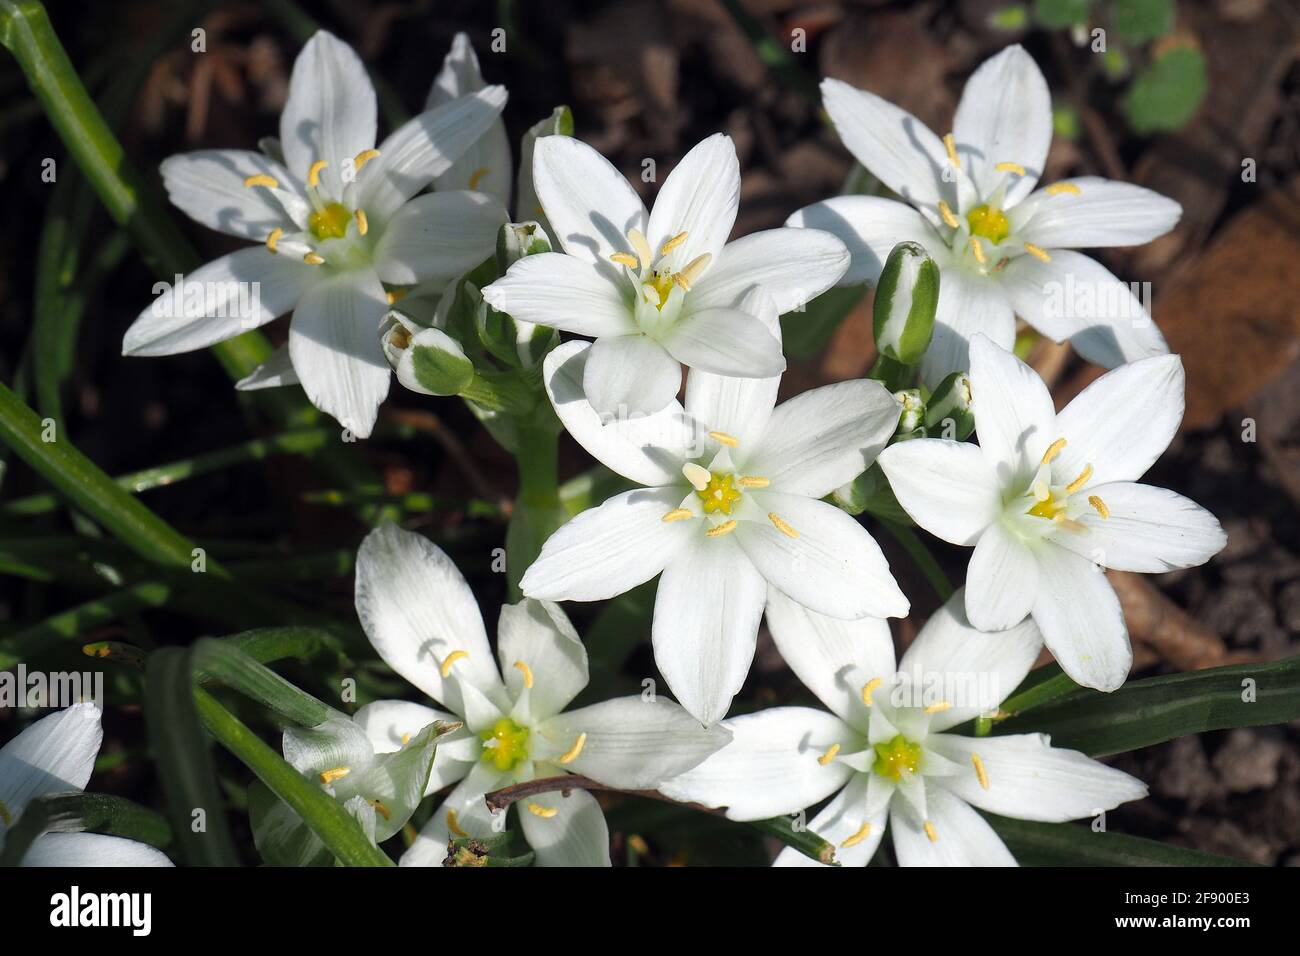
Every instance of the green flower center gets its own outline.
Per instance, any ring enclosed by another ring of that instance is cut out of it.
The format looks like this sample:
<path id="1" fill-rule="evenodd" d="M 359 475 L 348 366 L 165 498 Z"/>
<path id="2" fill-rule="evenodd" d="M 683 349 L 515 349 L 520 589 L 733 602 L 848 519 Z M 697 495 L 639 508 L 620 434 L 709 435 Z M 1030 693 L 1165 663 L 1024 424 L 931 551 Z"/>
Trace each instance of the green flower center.
<path id="1" fill-rule="evenodd" d="M 922 749 L 920 745 L 909 741 L 901 733 L 889 741 L 874 746 L 877 756 L 873 769 L 877 774 L 895 781 L 900 780 L 904 772 L 913 773 L 918 770 L 922 756 Z"/>
<path id="2" fill-rule="evenodd" d="M 707 514 L 721 513 L 727 515 L 731 514 L 734 506 L 742 497 L 742 492 L 734 486 L 734 476 L 729 473 L 721 475 L 710 473 L 710 479 L 705 488 L 696 492 L 703 503 L 703 511 Z"/>
<path id="3" fill-rule="evenodd" d="M 490 728 L 479 733 L 480 738 L 485 744 L 482 753 L 482 760 L 491 763 L 500 771 L 509 771 L 529 757 L 529 729 L 521 726 L 509 717 L 503 717 Z"/>
<path id="4" fill-rule="evenodd" d="M 311 213 L 308 219 L 308 226 L 311 233 L 319 240 L 342 238 L 346 235 L 349 223 L 353 216 L 346 207 L 337 202 L 331 202 L 318 211 Z"/>
<path id="5" fill-rule="evenodd" d="M 972 209 L 968 215 L 968 220 L 972 234 L 988 239 L 995 244 L 999 243 L 1009 235 L 1010 229 L 1008 219 L 1003 211 L 985 204 Z"/>

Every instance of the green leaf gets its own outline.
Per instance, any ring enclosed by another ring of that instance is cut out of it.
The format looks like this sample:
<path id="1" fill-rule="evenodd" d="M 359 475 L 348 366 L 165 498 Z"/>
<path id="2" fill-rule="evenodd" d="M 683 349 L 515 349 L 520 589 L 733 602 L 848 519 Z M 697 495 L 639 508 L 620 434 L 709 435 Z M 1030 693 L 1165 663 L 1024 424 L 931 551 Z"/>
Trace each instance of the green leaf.
<path id="1" fill-rule="evenodd" d="M 304 727 L 316 727 L 335 713 L 331 708 L 295 686 L 259 662 L 234 642 L 205 638 L 194 644 L 189 654 L 195 679 L 215 678 L 294 723 Z M 319 638 L 322 642 L 328 636 L 321 632 Z"/>
<path id="2" fill-rule="evenodd" d="M 1139 74 L 1122 100 L 1122 107 L 1133 129 L 1142 134 L 1180 129 L 1192 118 L 1205 95 L 1208 83 L 1205 58 L 1199 50 L 1184 46 L 1166 51 Z"/>
<path id="3" fill-rule="evenodd" d="M 1173 29 L 1175 13 L 1173 0 L 1113 0 L 1112 24 L 1117 35 L 1127 43 L 1137 45 L 1167 34 Z"/>
<path id="4" fill-rule="evenodd" d="M 259 781 L 254 781 L 248 788 L 248 808 L 254 844 L 264 861 L 272 866 L 303 867 L 332 866 L 333 858 L 326 846 L 296 813 Z"/>
<path id="5" fill-rule="evenodd" d="M 1025 29 L 1028 25 L 1028 12 L 1023 4 L 1010 4 L 990 13 L 987 21 L 989 26 L 995 29 L 1010 31 L 1017 31 Z"/>
<path id="6" fill-rule="evenodd" d="M 806 358 L 824 348 L 840 324 L 850 313 L 866 293 L 866 286 L 851 286 L 847 287 L 833 287 L 806 304 L 804 311 L 787 313 L 780 318 L 786 355 L 791 358 Z"/>
<path id="7" fill-rule="evenodd" d="M 1184 867 L 1238 867 L 1251 865 L 1233 859 L 1123 834 L 1093 831 L 1089 825 L 1068 823 L 1056 824 L 1025 821 L 984 814 L 985 818 L 1007 845 L 1020 864 L 1030 866 L 1081 866 Z"/>
<path id="8" fill-rule="evenodd" d="M 1090 0 L 1035 0 L 1033 7 L 1036 21 L 1042 26 L 1048 29 L 1063 29 L 1088 22 Z"/>
<path id="9" fill-rule="evenodd" d="M 166 819 L 159 814 L 123 798 L 105 794 L 78 792 L 40 796 L 28 803 L 18 821 L 4 833 L 3 851 L 0 855 L 0 867 L 18 866 L 34 841 L 43 834 L 89 832 L 111 835 L 144 843 L 159 848 L 166 848 L 171 841 L 171 830 Z"/>

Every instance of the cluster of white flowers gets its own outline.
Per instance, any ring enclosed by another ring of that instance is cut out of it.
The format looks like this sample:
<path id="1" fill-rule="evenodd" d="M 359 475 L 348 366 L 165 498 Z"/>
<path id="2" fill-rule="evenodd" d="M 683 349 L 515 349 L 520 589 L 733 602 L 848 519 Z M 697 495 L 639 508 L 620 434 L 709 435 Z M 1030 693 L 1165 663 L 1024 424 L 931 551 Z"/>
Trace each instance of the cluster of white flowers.
<path id="1" fill-rule="evenodd" d="M 285 733 L 285 754 L 358 812 L 379 839 L 398 831 L 423 796 L 454 785 L 401 862 L 436 866 L 452 837 L 489 835 L 505 822 L 482 798 L 493 789 L 573 772 L 613 788 L 654 789 L 748 820 L 799 812 L 838 792 L 810 825 L 850 863 L 866 864 L 890 820 L 901 865 L 1015 863 L 979 810 L 1051 822 L 1085 817 L 1146 794 L 1141 782 L 1036 735 L 969 737 L 951 731 L 975 717 L 994 715 L 1046 646 L 1077 683 L 1110 691 L 1125 681 L 1132 661 L 1122 612 L 1101 568 L 1154 572 L 1204 563 L 1226 541 L 1217 521 L 1190 500 L 1137 481 L 1169 443 L 1183 415 L 1183 369 L 1129 289 L 1056 314 L 1045 305 L 1055 283 L 1122 287 L 1102 266 L 1070 248 L 1143 243 L 1173 227 L 1178 204 L 1138 187 L 1084 176 L 1037 189 L 1052 133 L 1047 83 L 1018 45 L 990 59 L 971 76 L 949 134 L 940 138 L 892 104 L 833 80 L 824 84 L 825 105 L 848 149 L 901 200 L 849 195 L 807 207 L 784 227 L 730 241 L 741 189 L 734 145 L 718 134 L 692 148 L 664 182 L 649 213 L 631 184 L 594 149 L 566 135 L 536 140 L 529 182 L 557 249 L 518 258 L 481 296 L 512 319 L 586 336 L 555 347 L 543 361 L 543 387 L 564 429 L 596 459 L 636 485 L 560 526 L 522 577 L 523 602 L 501 609 L 496 663 L 472 591 L 444 553 L 422 537 L 387 525 L 369 534 L 357 559 L 356 610 L 379 656 L 444 710 L 404 701 L 375 702 L 325 728 Z M 397 289 L 445 283 L 486 258 L 503 223 L 512 167 L 499 114 L 505 91 L 484 85 L 471 49 L 459 37 L 428 106 L 375 150 L 375 94 L 356 56 L 334 37 L 318 33 L 296 63 L 279 141 L 267 156 L 226 150 L 172 158 L 163 167 L 172 200 L 201 223 L 264 245 L 210 263 L 195 278 L 262 281 L 263 322 L 292 309 L 288 361 L 273 360 L 253 384 L 302 383 L 311 400 L 361 436 L 369 433 L 389 378 L 378 329 Z M 918 242 L 942 273 L 932 342 L 919 367 L 930 387 L 955 370 L 968 373 L 978 443 L 928 437 L 892 443 L 904 405 L 877 380 L 843 381 L 776 402 L 785 365 L 779 320 L 834 285 L 876 282 L 892 247 Z M 926 625 L 898 664 L 886 618 L 906 616 L 910 605 L 865 526 L 825 499 L 878 462 L 903 509 L 927 532 L 974 549 L 965 586 Z M 657 666 L 679 704 L 638 696 L 564 710 L 587 683 L 587 651 L 556 602 L 610 599 L 658 576 L 651 638 Z M 607 826 L 595 798 L 579 788 L 526 799 L 518 819 L 540 865 L 609 864 Z M 1058 414 L 1043 381 L 1011 353 L 1016 316 L 1110 370 Z M 831 712 L 786 706 L 724 720 L 749 671 L 764 614 L 781 655 Z M 228 321 L 147 309 L 126 336 L 127 353 L 161 355 L 201 347 L 240 331 Z M 419 794 L 394 785 L 384 757 L 435 743 L 432 726 L 443 727 Z M 778 864 L 808 862 L 788 849 Z"/>

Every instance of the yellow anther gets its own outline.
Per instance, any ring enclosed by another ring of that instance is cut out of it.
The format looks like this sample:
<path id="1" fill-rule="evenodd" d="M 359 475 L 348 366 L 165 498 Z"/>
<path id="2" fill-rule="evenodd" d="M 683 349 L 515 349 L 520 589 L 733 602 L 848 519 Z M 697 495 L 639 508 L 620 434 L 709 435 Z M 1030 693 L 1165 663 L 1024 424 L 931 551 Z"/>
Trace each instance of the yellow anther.
<path id="1" fill-rule="evenodd" d="M 1079 186 L 1070 182 L 1059 182 L 1046 187 L 1045 192 L 1052 196 L 1063 194 L 1077 195 L 1081 194 L 1081 190 Z"/>
<path id="2" fill-rule="evenodd" d="M 1103 519 L 1108 519 L 1109 515 L 1109 509 L 1099 496 L 1093 495 L 1088 497 L 1088 502 L 1097 512 Z"/>
<path id="3" fill-rule="evenodd" d="M 1060 452 L 1067 444 L 1067 440 L 1063 437 L 1055 440 L 1045 451 L 1041 459 L 1040 464 L 1048 464 L 1058 456 Z"/>
<path id="4" fill-rule="evenodd" d="M 640 261 L 640 265 L 648 265 L 653 259 L 653 255 L 647 239 L 639 230 L 633 228 L 627 233 L 627 237 L 635 252 Z"/>
<path id="5" fill-rule="evenodd" d="M 259 186 L 274 189 L 278 188 L 279 184 L 277 180 L 269 175 L 265 174 L 257 174 L 247 177 L 243 182 L 244 187 L 255 187 Z"/>
<path id="6" fill-rule="evenodd" d="M 719 443 L 733 448 L 739 446 L 739 441 L 733 436 L 727 433 L 719 431 L 711 431 L 707 434 Z"/>
<path id="7" fill-rule="evenodd" d="M 775 513 L 768 513 L 767 517 L 772 524 L 784 535 L 795 540 L 800 536 L 799 532 L 781 518 Z"/>
<path id="8" fill-rule="evenodd" d="M 360 235 L 365 236 L 368 231 L 368 220 L 364 209 L 357 209 L 354 215 Z"/>
<path id="9" fill-rule="evenodd" d="M 870 834 L 872 825 L 868 822 L 862 825 L 856 832 L 840 844 L 841 848 L 849 848 L 858 844 L 865 840 Z"/>
<path id="10" fill-rule="evenodd" d="M 323 264 L 326 260 L 317 253 L 310 251 L 304 255 L 303 260 L 305 263 L 314 266 Z"/>
<path id="11" fill-rule="evenodd" d="M 824 753 L 817 758 L 817 762 L 823 766 L 830 764 L 841 749 L 841 744 L 835 743 L 830 746 Z"/>
<path id="12" fill-rule="evenodd" d="M 708 485 L 712 477 L 709 471 L 698 463 L 688 462 L 683 465 L 682 470 L 683 475 L 697 491 L 703 491 Z"/>
<path id="13" fill-rule="evenodd" d="M 937 842 L 938 837 L 934 826 L 932 822 L 926 821 L 924 825 L 924 830 L 931 843 Z"/>
<path id="14" fill-rule="evenodd" d="M 923 714 L 931 714 L 940 713 L 949 710 L 952 706 L 952 702 L 944 700 L 923 708 Z"/>
<path id="15" fill-rule="evenodd" d="M 380 150 L 373 149 L 364 150 L 358 153 L 353 159 L 353 167 L 356 172 L 360 172 L 367 162 L 380 156 Z"/>
<path id="16" fill-rule="evenodd" d="M 1050 262 L 1052 257 L 1042 248 L 1032 243 L 1024 242 L 1023 246 L 1026 252 L 1045 263 Z"/>
<path id="17" fill-rule="evenodd" d="M 412 739 L 412 735 L 409 733 L 403 733 L 401 738 L 401 742 L 403 746 L 408 745 L 411 739 Z"/>
<path id="18" fill-rule="evenodd" d="M 941 200 L 938 204 L 938 208 L 943 221 L 951 228 L 958 228 L 960 225 L 960 221 L 946 202 Z"/>
<path id="19" fill-rule="evenodd" d="M 319 187 L 319 179 L 321 171 L 327 167 L 328 163 L 324 160 L 318 160 L 310 166 L 307 179 L 309 187 L 314 188 Z"/>
<path id="20" fill-rule="evenodd" d="M 467 832 L 459 825 L 457 815 L 455 809 L 448 809 L 446 815 L 446 820 L 449 832 L 454 836 L 463 838 L 468 836 Z"/>
<path id="21" fill-rule="evenodd" d="M 738 479 L 738 482 L 741 486 L 749 488 L 764 488 L 768 487 L 770 483 L 769 479 L 759 476 L 743 476 Z"/>
<path id="22" fill-rule="evenodd" d="M 489 167 L 480 167 L 474 171 L 469 180 L 468 187 L 471 191 L 477 189 L 477 185 L 481 180 L 489 171 Z"/>
<path id="23" fill-rule="evenodd" d="M 1065 489 L 1067 495 L 1072 495 L 1085 485 L 1091 477 L 1093 473 L 1093 468 L 1090 464 L 1086 464 L 1081 472 Z"/>
<path id="24" fill-rule="evenodd" d="M 660 248 L 660 255 L 665 256 L 685 242 L 688 236 L 688 231 L 682 231 L 663 243 Z"/>
<path id="25" fill-rule="evenodd" d="M 404 289 L 398 289 L 396 290 L 388 291 L 385 296 L 386 300 L 389 305 L 392 305 L 403 298 L 408 294 L 408 290 Z"/>
<path id="26" fill-rule="evenodd" d="M 688 508 L 678 508 L 670 511 L 663 516 L 662 521 L 668 523 L 693 518 L 696 514 Z"/>
<path id="27" fill-rule="evenodd" d="M 980 239 L 974 235 L 969 238 L 969 245 L 974 256 L 978 263 L 985 264 L 987 260 Z"/>
<path id="28" fill-rule="evenodd" d="M 378 814 L 382 816 L 386 820 L 391 819 L 391 814 L 389 810 L 382 802 L 376 799 L 369 802 Z"/>
<path id="29" fill-rule="evenodd" d="M 872 695 L 882 682 L 882 678 L 876 676 L 866 683 L 861 690 L 861 698 L 864 705 L 868 707 L 873 706 Z"/>
<path id="30" fill-rule="evenodd" d="M 989 784 L 988 779 L 984 765 L 978 754 L 972 753 L 971 757 L 971 761 L 982 789 L 989 790 Z"/>
<path id="31" fill-rule="evenodd" d="M 587 733 L 581 732 L 571 748 L 558 758 L 558 763 L 563 765 L 568 764 L 575 760 L 581 753 L 587 740 Z"/>
<path id="32" fill-rule="evenodd" d="M 719 537 L 730 533 L 735 530 L 738 523 L 736 519 L 733 519 L 713 527 L 706 531 L 706 535 L 710 537 Z"/>
<path id="33" fill-rule="evenodd" d="M 943 141 L 950 162 L 953 167 L 957 169 L 961 169 L 961 163 L 956 148 L 954 135 L 950 132 L 944 136 Z"/>
<path id="34" fill-rule="evenodd" d="M 995 170 L 1002 172 L 1010 172 L 1023 177 L 1026 173 L 1025 167 L 1019 164 L 1012 162 L 1000 162 L 995 165 Z"/>
<path id="35" fill-rule="evenodd" d="M 617 263 L 633 269 L 638 269 L 640 264 L 634 256 L 627 253 L 620 252 L 611 254 L 610 259 Z"/>
<path id="36" fill-rule="evenodd" d="M 321 783 L 327 785 L 331 784 L 336 780 L 346 777 L 350 772 L 350 768 L 342 766 L 323 770 L 319 775 Z"/>
<path id="37" fill-rule="evenodd" d="M 544 819 L 550 819 L 557 815 L 559 809 L 555 807 L 544 807 L 530 801 L 527 805 L 527 809 L 534 815 Z"/>
<path id="38" fill-rule="evenodd" d="M 534 678 L 532 670 L 526 662 L 521 660 L 514 662 L 513 666 L 520 671 L 523 677 L 524 687 L 530 690 L 534 685 Z"/>
<path id="39" fill-rule="evenodd" d="M 711 254 L 705 253 L 695 258 L 680 271 L 674 275 L 674 281 L 686 291 L 689 291 L 692 285 L 697 282 L 711 261 Z"/>
<path id="40" fill-rule="evenodd" d="M 278 241 L 283 234 L 283 229 L 279 227 L 275 227 L 269 234 L 266 240 L 266 245 L 269 251 L 274 254 L 278 254 L 277 245 Z"/>
<path id="41" fill-rule="evenodd" d="M 462 659 L 468 659 L 470 656 L 467 651 L 458 649 L 453 651 L 446 656 L 443 661 L 440 668 L 440 673 L 443 678 L 449 678 L 452 667 L 456 662 Z"/>

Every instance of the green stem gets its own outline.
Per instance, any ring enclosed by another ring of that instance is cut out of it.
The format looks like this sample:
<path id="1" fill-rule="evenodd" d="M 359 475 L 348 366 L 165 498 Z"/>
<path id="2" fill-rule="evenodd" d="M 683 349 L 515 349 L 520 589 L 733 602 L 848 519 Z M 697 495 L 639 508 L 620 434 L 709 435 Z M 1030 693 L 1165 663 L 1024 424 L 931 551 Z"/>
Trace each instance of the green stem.
<path id="1" fill-rule="evenodd" d="M 946 602 L 952 595 L 954 590 L 938 562 L 917 534 L 912 529 L 884 519 L 880 522 L 908 553 L 918 566 L 941 601 Z"/>
<path id="2" fill-rule="evenodd" d="M 507 588 L 512 601 L 520 598 L 518 584 L 524 572 L 536 558 L 549 535 L 568 517 L 560 498 L 557 473 L 558 463 L 558 435 L 547 416 L 539 414 L 519 424 L 517 456 L 520 484 L 518 498 L 507 530 L 506 543 Z"/>

